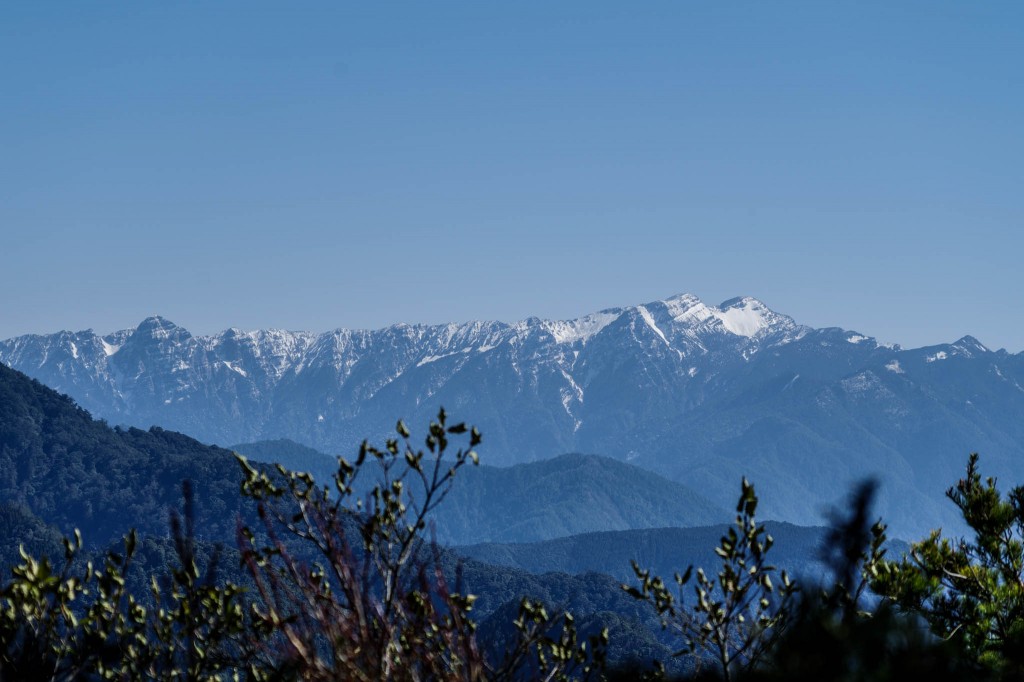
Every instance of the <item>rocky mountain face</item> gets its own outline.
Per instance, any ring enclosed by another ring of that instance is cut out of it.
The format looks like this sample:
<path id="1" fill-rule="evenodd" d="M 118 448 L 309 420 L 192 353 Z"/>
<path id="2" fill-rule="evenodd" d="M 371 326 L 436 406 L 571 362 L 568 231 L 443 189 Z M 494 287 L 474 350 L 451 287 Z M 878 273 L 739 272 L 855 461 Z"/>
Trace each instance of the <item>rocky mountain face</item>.
<path id="1" fill-rule="evenodd" d="M 906 350 L 839 328 L 806 328 L 751 298 L 737 298 L 712 307 L 687 294 L 648 304 L 608 310 L 567 321 L 478 322 L 442 325 L 399 325 L 372 331 L 341 329 L 325 333 L 232 330 L 200 338 L 160 317 L 148 318 L 138 328 L 101 336 L 90 331 L 24 336 L 0 342 L 0 361 L 72 396 L 83 407 L 113 423 L 180 430 L 207 442 L 230 443 L 285 437 L 328 452 L 350 453 L 364 437 L 383 438 L 400 416 L 412 424 L 427 422 L 441 404 L 456 418 L 476 423 L 486 437 L 481 453 L 487 463 L 503 465 L 548 458 L 564 452 L 591 452 L 623 459 L 685 483 L 725 506 L 734 500 L 742 474 L 756 482 L 766 515 L 804 524 L 820 523 L 826 505 L 840 503 L 851 482 L 868 475 L 883 479 L 880 511 L 898 532 L 915 534 L 956 520 L 941 493 L 959 477 L 969 451 L 981 451 L 983 470 L 1011 483 L 1024 481 L 1024 355 L 990 350 L 969 336 L 952 344 Z"/>

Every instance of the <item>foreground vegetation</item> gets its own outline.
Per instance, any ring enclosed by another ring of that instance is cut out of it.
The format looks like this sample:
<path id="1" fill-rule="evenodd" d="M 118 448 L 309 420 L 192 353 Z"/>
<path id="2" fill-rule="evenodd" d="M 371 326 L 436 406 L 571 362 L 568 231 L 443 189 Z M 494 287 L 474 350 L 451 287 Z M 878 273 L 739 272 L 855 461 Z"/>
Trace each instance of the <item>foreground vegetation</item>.
<path id="1" fill-rule="evenodd" d="M 237 516 L 237 548 L 204 552 L 196 538 L 194 496 L 186 483 L 182 513 L 171 515 L 171 538 L 163 548 L 130 532 L 117 549 L 88 561 L 79 535 L 63 540 L 63 556 L 37 558 L 25 550 L 0 594 L 0 679 L 62 679 L 561 680 L 677 675 L 690 679 L 807 680 L 1022 679 L 1024 668 L 1024 487 L 1002 497 L 992 480 L 982 480 L 973 454 L 965 477 L 948 492 L 974 536 L 954 541 L 935 533 L 894 562 L 885 558 L 885 526 L 871 519 L 872 486 L 866 484 L 854 493 L 848 509 L 835 514 L 824 557 L 831 575 L 819 584 L 799 585 L 771 564 L 773 540 L 756 516 L 758 501 L 753 485 L 743 480 L 735 524 L 719 541 L 716 567 L 690 567 L 667 580 L 634 563 L 635 581 L 622 589 L 659 621 L 676 654 L 664 660 L 638 661 L 634 669 L 608 669 L 605 661 L 618 633 L 527 598 L 511 613 L 496 612 L 507 620 L 482 635 L 474 618 L 474 597 L 465 590 L 462 570 L 429 539 L 431 515 L 448 495 L 461 469 L 476 464 L 480 433 L 462 423 L 451 424 L 442 410 L 419 444 L 402 422 L 382 448 L 363 443 L 353 461 L 342 460 L 325 486 L 306 473 L 259 468 L 242 459 L 241 502 L 224 508 L 249 510 Z M 151 571 L 153 553 L 170 563 L 163 571 Z M 53 546 L 54 538 L 33 535 L 37 548 Z"/>

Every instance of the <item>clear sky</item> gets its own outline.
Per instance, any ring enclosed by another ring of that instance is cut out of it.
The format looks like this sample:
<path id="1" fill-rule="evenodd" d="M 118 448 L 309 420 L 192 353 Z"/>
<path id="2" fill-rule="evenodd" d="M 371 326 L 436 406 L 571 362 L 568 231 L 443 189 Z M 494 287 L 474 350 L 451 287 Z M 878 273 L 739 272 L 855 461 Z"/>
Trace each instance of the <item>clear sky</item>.
<path id="1" fill-rule="evenodd" d="M 236 3 L 5 3 L 0 11 L 0 335 L 89 328 L 108 333 L 159 313 L 197 333 L 264 326 L 308 330 L 477 319 L 559 318 L 691 292 L 710 303 L 750 294 L 805 324 L 849 328 L 908 346 L 947 342 L 970 332 L 991 347 L 1024 348 L 1024 2 L 587 2 Z"/>

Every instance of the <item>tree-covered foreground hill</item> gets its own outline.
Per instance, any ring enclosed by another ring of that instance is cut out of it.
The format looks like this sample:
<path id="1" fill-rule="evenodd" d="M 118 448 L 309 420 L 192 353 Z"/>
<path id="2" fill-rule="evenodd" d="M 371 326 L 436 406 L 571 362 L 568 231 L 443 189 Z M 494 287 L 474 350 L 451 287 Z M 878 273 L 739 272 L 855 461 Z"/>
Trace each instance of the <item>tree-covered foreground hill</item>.
<path id="1" fill-rule="evenodd" d="M 156 428 L 148 430 L 111 428 L 76 406 L 72 400 L 11 369 L 0 365 L 0 501 L 18 504 L 66 535 L 78 528 L 90 545 L 102 546 L 118 539 L 133 526 L 141 532 L 166 535 L 169 510 L 180 506 L 182 480 L 193 481 L 199 537 L 213 539 L 233 539 L 237 518 L 244 507 L 238 495 L 239 468 L 232 452 L 202 444 L 186 436 Z"/>

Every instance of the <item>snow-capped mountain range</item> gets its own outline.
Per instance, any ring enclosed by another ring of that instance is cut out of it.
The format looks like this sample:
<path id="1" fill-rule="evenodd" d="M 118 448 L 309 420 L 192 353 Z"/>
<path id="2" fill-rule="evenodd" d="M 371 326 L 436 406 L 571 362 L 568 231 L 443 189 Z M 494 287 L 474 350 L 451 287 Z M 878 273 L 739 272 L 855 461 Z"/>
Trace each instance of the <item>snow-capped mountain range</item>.
<path id="1" fill-rule="evenodd" d="M 481 453 L 491 464 L 512 464 L 578 450 L 619 457 L 690 484 L 728 505 L 744 474 L 756 482 L 771 516 L 800 523 L 820 522 L 823 506 L 840 500 L 850 482 L 869 473 L 884 478 L 882 511 L 897 529 L 913 532 L 953 518 L 941 492 L 959 476 L 969 450 L 981 451 L 984 469 L 1024 483 L 1024 355 L 990 350 L 969 336 L 951 344 L 911 350 L 880 344 L 868 336 L 836 328 L 816 329 L 800 325 L 753 298 L 736 298 L 712 307 L 689 294 L 641 305 L 612 309 L 565 321 L 478 322 L 438 325 L 396 325 L 377 330 L 337 330 L 320 334 L 274 330 L 229 331 L 199 337 L 161 317 L 146 318 L 137 328 L 102 336 L 90 331 L 21 336 L 0 343 L 0 361 L 72 396 L 82 406 L 112 423 L 176 429 L 205 441 L 224 444 L 285 437 L 329 452 L 350 453 L 364 437 L 382 438 L 400 416 L 412 425 L 424 424 L 443 404 L 452 416 L 477 424 L 486 437 Z"/>

